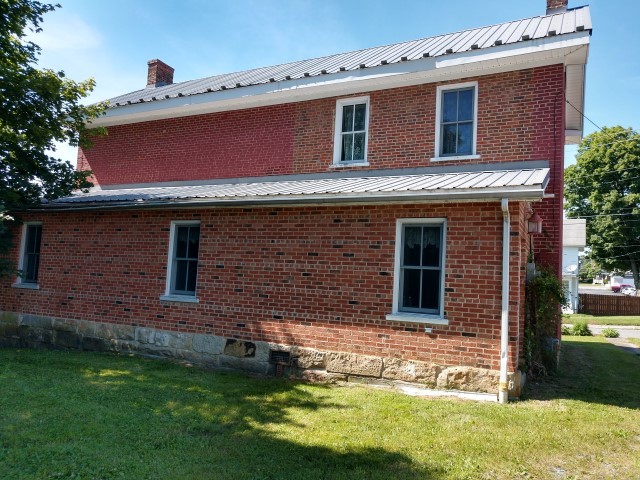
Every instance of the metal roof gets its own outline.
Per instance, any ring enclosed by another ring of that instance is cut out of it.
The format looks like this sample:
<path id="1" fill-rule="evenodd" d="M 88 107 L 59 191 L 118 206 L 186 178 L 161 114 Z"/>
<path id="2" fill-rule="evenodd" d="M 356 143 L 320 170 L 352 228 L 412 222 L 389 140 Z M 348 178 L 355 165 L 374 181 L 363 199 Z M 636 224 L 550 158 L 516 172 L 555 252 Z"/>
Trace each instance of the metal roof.
<path id="1" fill-rule="evenodd" d="M 168 205 L 214 205 L 218 206 L 240 204 L 285 203 L 336 203 L 370 201 L 390 201 L 477 199 L 499 198 L 503 197 L 532 199 L 541 198 L 549 178 L 549 168 L 513 168 L 507 169 L 480 171 L 460 171 L 404 175 L 319 178 L 315 179 L 270 181 L 188 186 L 174 186 L 103 190 L 77 194 L 50 202 L 45 208 L 64 209 L 78 207 L 90 208 L 159 206 Z"/>
<path id="2" fill-rule="evenodd" d="M 428 57 L 435 57 L 524 42 L 531 42 L 538 39 L 569 34 L 576 32 L 591 31 L 592 27 L 588 5 L 549 15 L 540 16 L 416 40 L 272 66 L 213 76 L 160 87 L 143 89 L 109 99 L 111 108 L 132 104 L 200 94 L 274 82 L 284 82 L 301 78 L 320 76 L 396 63 L 413 61 Z"/>

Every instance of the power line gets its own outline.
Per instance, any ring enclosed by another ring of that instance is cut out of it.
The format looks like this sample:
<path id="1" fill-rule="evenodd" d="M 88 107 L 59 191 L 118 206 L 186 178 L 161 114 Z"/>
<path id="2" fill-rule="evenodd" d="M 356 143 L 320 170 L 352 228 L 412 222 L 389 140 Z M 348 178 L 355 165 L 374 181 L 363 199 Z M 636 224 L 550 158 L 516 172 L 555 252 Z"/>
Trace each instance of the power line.
<path id="1" fill-rule="evenodd" d="M 603 257 L 595 256 L 593 253 L 589 254 L 594 256 L 590 258 L 598 260 L 608 260 L 620 258 L 633 255 L 640 254 L 640 250 L 637 251 L 628 253 L 621 255 L 610 257 Z"/>
<path id="2" fill-rule="evenodd" d="M 576 107 L 567 99 L 565 99 L 566 103 L 567 103 L 579 113 L 580 115 L 591 123 L 597 128 L 602 131 L 602 128 L 599 126 L 585 115 L 585 114 Z"/>

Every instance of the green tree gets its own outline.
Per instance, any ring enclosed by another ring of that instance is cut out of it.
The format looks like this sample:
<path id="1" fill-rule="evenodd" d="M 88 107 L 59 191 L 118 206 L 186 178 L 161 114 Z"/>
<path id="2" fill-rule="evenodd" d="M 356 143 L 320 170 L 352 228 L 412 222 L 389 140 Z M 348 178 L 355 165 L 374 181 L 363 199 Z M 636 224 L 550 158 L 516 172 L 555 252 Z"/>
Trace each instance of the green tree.
<path id="1" fill-rule="evenodd" d="M 592 258 L 590 254 L 583 258 L 580 265 L 579 276 L 579 280 L 584 283 L 593 281 L 597 275 L 602 271 L 602 267 Z"/>
<path id="2" fill-rule="evenodd" d="M 587 217 L 587 243 L 591 250 L 590 257 L 604 268 L 621 271 L 632 270 L 636 287 L 640 287 L 638 270 L 640 263 L 640 135 L 632 129 L 617 126 L 605 128 L 586 137 L 579 146 L 576 163 L 565 170 L 565 208 L 569 217 Z"/>
<path id="3" fill-rule="evenodd" d="M 95 84 L 92 78 L 82 82 L 76 82 L 66 78 L 64 72 L 36 68 L 41 48 L 27 38 L 27 33 L 41 31 L 42 16 L 60 6 L 32 0 L 0 0 L 0 257 L 0 274 L 11 272 L 11 267 L 6 256 L 11 244 L 11 237 L 8 225 L 13 215 L 6 213 L 20 211 L 38 204 L 44 199 L 51 199 L 70 194 L 74 189 L 91 187 L 87 179 L 91 172 L 77 172 L 70 163 L 55 157 L 55 142 L 68 142 L 72 145 L 88 145 L 86 122 L 102 114 L 105 108 L 104 104 L 84 106 L 79 102 L 93 90 Z"/>

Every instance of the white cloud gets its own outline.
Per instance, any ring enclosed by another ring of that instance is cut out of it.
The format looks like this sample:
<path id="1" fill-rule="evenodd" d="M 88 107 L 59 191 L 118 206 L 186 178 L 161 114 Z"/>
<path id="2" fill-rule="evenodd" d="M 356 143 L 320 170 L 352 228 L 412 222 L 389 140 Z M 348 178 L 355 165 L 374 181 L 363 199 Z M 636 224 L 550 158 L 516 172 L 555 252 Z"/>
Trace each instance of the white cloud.
<path id="1" fill-rule="evenodd" d="M 29 39 L 35 42 L 46 52 L 55 52 L 67 54 L 81 50 L 87 50 L 96 49 L 102 46 L 103 42 L 103 36 L 95 29 L 78 16 L 64 11 L 55 11 L 48 14 L 45 21 L 42 25 L 42 31 L 38 33 L 29 35 Z"/>

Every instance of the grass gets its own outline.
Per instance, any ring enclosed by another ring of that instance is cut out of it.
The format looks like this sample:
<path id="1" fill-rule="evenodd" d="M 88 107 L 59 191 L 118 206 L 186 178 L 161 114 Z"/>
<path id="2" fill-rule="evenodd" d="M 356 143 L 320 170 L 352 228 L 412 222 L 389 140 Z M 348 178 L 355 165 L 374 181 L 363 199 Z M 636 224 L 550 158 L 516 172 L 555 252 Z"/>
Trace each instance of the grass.
<path id="1" fill-rule="evenodd" d="M 630 343 L 631 343 L 640 347 L 640 338 L 627 338 L 624 340 Z"/>
<path id="2" fill-rule="evenodd" d="M 561 373 L 534 385 L 526 400 L 503 405 L 454 400 L 413 398 L 390 391 L 359 387 L 330 387 L 202 370 L 165 362 L 81 352 L 0 350 L 0 479 L 298 479 L 386 479 L 637 478 L 640 474 L 640 359 L 600 339 L 568 337 L 563 343 L 564 357 Z"/>
<path id="3" fill-rule="evenodd" d="M 608 325 L 631 326 L 640 326 L 640 316 L 598 316 L 583 314 L 562 314 L 562 323 L 569 324 L 579 321 L 585 321 L 591 325 Z"/>

